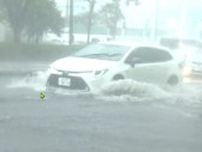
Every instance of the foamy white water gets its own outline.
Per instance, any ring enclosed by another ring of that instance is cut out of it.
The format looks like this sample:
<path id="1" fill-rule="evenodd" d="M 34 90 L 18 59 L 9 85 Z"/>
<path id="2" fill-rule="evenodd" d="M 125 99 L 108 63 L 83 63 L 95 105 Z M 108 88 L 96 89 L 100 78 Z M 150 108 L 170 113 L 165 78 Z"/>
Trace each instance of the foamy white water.
<path id="1" fill-rule="evenodd" d="M 43 71 L 39 71 L 35 73 L 33 73 L 28 75 L 23 78 L 15 79 L 14 78 L 8 86 L 8 88 L 30 88 L 35 90 L 36 91 L 41 91 L 45 90 L 46 80 L 47 82 L 48 73 Z"/>
<path id="2" fill-rule="evenodd" d="M 155 100 L 163 98 L 169 98 L 170 96 L 170 94 L 161 88 L 156 85 L 146 83 L 138 82 L 137 82 L 133 80 L 120 80 L 122 81 L 118 81 L 112 82 L 106 86 L 106 87 L 101 90 L 97 97 L 105 100 L 120 101 L 132 101 L 137 102 L 142 101 Z"/>

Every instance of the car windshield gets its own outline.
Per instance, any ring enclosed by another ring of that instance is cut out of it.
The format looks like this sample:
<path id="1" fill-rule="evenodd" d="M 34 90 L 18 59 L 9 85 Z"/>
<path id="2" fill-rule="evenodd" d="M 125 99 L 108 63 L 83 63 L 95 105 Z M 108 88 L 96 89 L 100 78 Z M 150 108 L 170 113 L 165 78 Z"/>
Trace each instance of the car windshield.
<path id="1" fill-rule="evenodd" d="M 80 50 L 72 55 L 72 56 L 81 57 L 91 58 L 107 60 L 117 61 L 120 60 L 129 49 L 131 47 L 119 45 L 105 44 L 92 44 Z"/>

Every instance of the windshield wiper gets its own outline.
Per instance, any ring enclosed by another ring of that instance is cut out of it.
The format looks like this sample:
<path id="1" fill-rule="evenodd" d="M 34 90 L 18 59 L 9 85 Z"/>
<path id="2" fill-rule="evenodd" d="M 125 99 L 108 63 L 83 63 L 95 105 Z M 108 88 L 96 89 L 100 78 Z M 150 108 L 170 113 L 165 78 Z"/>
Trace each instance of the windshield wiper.
<path id="1" fill-rule="evenodd" d="M 79 57 L 101 57 L 99 56 L 110 57 L 122 55 L 119 53 L 108 54 L 106 53 L 97 53 L 93 54 L 90 54 L 78 56 Z"/>

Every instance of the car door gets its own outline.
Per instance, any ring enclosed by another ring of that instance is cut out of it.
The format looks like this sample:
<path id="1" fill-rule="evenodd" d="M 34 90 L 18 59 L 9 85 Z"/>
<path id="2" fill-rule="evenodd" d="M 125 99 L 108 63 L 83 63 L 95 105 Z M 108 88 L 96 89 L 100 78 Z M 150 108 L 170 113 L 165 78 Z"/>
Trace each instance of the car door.
<path id="1" fill-rule="evenodd" d="M 132 51 L 126 59 L 125 63 L 129 64 L 129 66 L 128 70 L 125 71 L 125 76 L 126 74 L 128 78 L 137 80 L 138 81 L 153 82 L 157 82 L 161 83 L 165 82 L 165 79 L 167 79 L 167 76 L 169 72 L 169 63 L 172 59 L 172 56 L 167 52 L 161 49 L 153 47 L 139 47 Z M 132 64 L 130 63 L 133 62 Z"/>

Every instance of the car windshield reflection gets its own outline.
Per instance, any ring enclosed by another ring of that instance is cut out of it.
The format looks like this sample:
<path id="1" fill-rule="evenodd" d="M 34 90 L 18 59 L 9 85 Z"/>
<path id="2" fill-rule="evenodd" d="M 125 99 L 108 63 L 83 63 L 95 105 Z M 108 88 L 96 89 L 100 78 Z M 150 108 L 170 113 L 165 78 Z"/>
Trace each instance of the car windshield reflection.
<path id="1" fill-rule="evenodd" d="M 129 49 L 129 47 L 127 46 L 116 45 L 108 44 L 93 44 L 91 45 L 90 45 L 73 54 L 72 56 L 77 57 L 93 58 L 98 59 L 109 60 L 116 61 L 120 60 Z"/>

